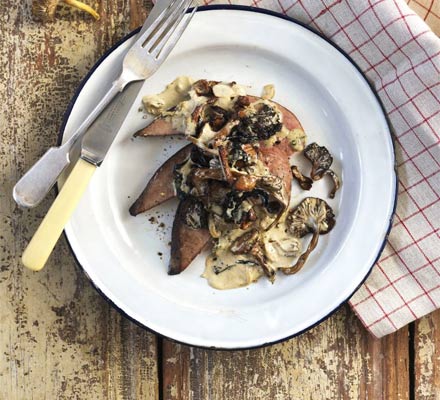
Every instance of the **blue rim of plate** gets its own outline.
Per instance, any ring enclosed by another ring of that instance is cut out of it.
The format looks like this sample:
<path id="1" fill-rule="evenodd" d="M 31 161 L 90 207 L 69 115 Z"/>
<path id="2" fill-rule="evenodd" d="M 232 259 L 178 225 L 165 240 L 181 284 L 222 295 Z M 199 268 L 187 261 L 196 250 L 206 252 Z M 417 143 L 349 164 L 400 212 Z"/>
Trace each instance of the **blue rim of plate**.
<path id="1" fill-rule="evenodd" d="M 396 163 L 394 168 L 395 181 L 393 209 L 389 220 L 389 224 L 382 243 L 374 262 L 364 278 L 350 295 L 325 316 L 310 326 L 294 334 L 278 340 L 270 342 L 266 342 L 256 346 L 232 348 L 225 348 L 213 346 L 203 346 L 186 343 L 166 336 L 144 325 L 129 315 L 104 294 L 87 273 L 84 268 L 79 262 L 66 234 L 64 230 L 64 236 L 71 252 L 77 265 L 87 278 L 96 291 L 114 308 L 121 314 L 140 327 L 159 336 L 180 344 L 189 345 L 197 348 L 228 351 L 244 350 L 261 348 L 283 342 L 300 335 L 310 330 L 320 324 L 331 316 L 344 304 L 345 304 L 367 279 L 383 251 L 388 239 L 389 234 L 391 230 L 397 204 L 398 183 Z M 360 68 L 345 51 L 331 41 L 321 33 L 300 21 L 296 19 L 270 10 L 238 5 L 211 5 L 198 7 L 197 12 L 203 12 L 215 10 L 231 10 L 253 12 L 263 14 L 279 18 L 301 26 L 315 34 L 332 46 L 352 64 L 364 79 L 370 88 L 380 107 L 388 127 L 392 142 L 395 164 L 395 145 L 390 122 L 388 118 L 383 105 L 373 86 Z M 115 50 L 122 44 L 140 31 L 138 27 L 119 41 L 103 54 L 94 65 L 79 85 L 66 110 L 57 140 L 57 144 L 61 145 L 65 128 L 73 108 L 83 88 L 89 79 L 104 60 Z M 58 183 L 55 188 L 57 195 L 59 191 Z"/>

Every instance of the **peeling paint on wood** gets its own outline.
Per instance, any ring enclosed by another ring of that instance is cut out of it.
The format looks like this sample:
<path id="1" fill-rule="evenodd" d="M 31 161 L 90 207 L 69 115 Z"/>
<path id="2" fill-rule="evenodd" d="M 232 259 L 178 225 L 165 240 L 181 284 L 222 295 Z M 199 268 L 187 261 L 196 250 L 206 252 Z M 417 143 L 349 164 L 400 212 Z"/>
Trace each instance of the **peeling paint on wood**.
<path id="1" fill-rule="evenodd" d="M 140 1 L 119 0 L 95 2 L 103 17 L 98 23 L 83 13 L 61 10 L 55 23 L 44 25 L 32 21 L 30 13 L 30 1 L 4 0 L 0 9 L 0 233 L 0 399 L 10 400 L 19 399 L 158 399 L 157 341 L 155 336 L 143 330 L 119 315 L 99 296 L 76 266 L 64 240 L 61 240 L 44 271 L 36 274 L 24 269 L 19 263 L 22 250 L 44 215 L 53 197 L 34 210 L 19 210 L 11 198 L 13 184 L 48 147 L 55 144 L 64 112 L 77 86 L 89 69 L 105 50 L 142 21 L 151 4 Z"/>
<path id="2" fill-rule="evenodd" d="M 165 341 L 163 349 L 163 391 L 165 400 L 198 399 L 308 399 L 312 400 L 329 399 L 371 399 L 376 400 L 409 399 L 408 352 L 408 334 L 406 328 L 381 340 L 374 339 L 365 329 L 346 305 L 325 322 L 299 337 L 286 342 L 265 348 L 239 352 L 227 352 L 197 349 Z"/>
<path id="3" fill-rule="evenodd" d="M 414 345 L 415 359 L 415 400 L 435 400 L 440 399 L 440 311 L 437 311 L 427 316 L 422 318 L 415 323 Z"/>

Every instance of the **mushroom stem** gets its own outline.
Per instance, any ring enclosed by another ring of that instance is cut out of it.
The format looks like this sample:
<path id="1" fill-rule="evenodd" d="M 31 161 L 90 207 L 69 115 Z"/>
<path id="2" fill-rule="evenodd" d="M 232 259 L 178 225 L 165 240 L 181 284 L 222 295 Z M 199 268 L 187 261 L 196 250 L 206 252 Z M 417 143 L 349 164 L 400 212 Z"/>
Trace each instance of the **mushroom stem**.
<path id="1" fill-rule="evenodd" d="M 235 180 L 233 176 L 229 165 L 227 151 L 223 145 L 220 145 L 218 148 L 219 153 L 219 157 L 223 173 L 224 173 L 225 178 L 229 184 L 233 184 Z"/>
<path id="2" fill-rule="evenodd" d="M 319 236 L 319 230 L 315 230 L 313 234 L 313 236 L 310 242 L 306 251 L 298 258 L 297 262 L 293 266 L 289 267 L 281 268 L 282 272 L 287 275 L 291 275 L 296 273 L 300 271 L 304 265 L 308 258 L 310 254 L 315 248 L 318 242 Z"/>
<path id="3" fill-rule="evenodd" d="M 340 181 L 338 177 L 334 171 L 330 169 L 324 173 L 332 178 L 333 182 L 333 187 L 330 193 L 329 192 L 329 197 L 333 199 L 335 196 L 336 192 L 340 187 Z"/>
<path id="4" fill-rule="evenodd" d="M 258 245 L 255 245 L 251 250 L 250 254 L 255 258 L 258 263 L 262 268 L 266 276 L 267 276 L 271 283 L 274 283 L 275 279 L 275 270 L 274 270 L 268 265 L 261 249 Z"/>
<path id="5" fill-rule="evenodd" d="M 78 9 L 86 12 L 93 16 L 96 20 L 100 20 L 100 16 L 94 9 L 78 0 L 62 0 L 68 5 Z"/>
<path id="6" fill-rule="evenodd" d="M 293 165 L 292 167 L 291 165 L 291 171 L 293 176 L 303 190 L 309 190 L 312 188 L 313 180 L 303 175 L 299 170 L 297 166 Z"/>

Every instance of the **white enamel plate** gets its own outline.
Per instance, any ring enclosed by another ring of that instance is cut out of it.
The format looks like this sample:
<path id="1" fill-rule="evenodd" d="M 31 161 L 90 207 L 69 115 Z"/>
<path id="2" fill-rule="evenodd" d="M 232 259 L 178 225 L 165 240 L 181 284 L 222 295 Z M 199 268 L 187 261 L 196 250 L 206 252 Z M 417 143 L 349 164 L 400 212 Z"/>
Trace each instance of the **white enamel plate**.
<path id="1" fill-rule="evenodd" d="M 275 100 L 293 111 L 301 121 L 310 141 L 315 141 L 329 148 L 335 159 L 334 168 L 343 179 L 342 189 L 330 203 L 337 216 L 336 226 L 330 234 L 321 237 L 317 248 L 301 272 L 290 277 L 279 274 L 274 285 L 264 278 L 249 287 L 226 291 L 214 290 L 202 277 L 205 255 L 201 255 L 179 276 L 167 276 L 172 223 L 176 202 L 172 201 L 146 214 L 133 217 L 127 211 L 158 166 L 184 144 L 184 140 L 165 138 L 133 139 L 132 134 L 147 123 L 141 111 L 141 94 L 136 100 L 103 164 L 94 177 L 87 192 L 66 229 L 67 238 L 78 261 L 95 286 L 119 309 L 138 323 L 172 339 L 192 345 L 230 349 L 254 347 L 276 342 L 300 333 L 321 321 L 351 296 L 367 275 L 383 247 L 394 210 L 396 191 L 393 145 L 388 126 L 379 102 L 364 78 L 347 57 L 321 37 L 299 24 L 280 16 L 250 9 L 209 7 L 198 12 L 170 57 L 154 76 L 144 84 L 142 95 L 156 93 L 179 75 L 235 82 L 249 86 L 250 93 L 259 95 L 263 85 L 270 83 L 276 87 Z M 133 39 L 132 35 L 109 52 L 89 76 L 74 100 L 73 108 L 68 112 L 64 140 L 78 125 L 116 75 L 123 56 Z M 309 195 L 327 198 L 329 183 L 325 179 L 316 183 Z M 297 204 L 304 195 L 295 183 L 292 194 L 293 204 Z"/>

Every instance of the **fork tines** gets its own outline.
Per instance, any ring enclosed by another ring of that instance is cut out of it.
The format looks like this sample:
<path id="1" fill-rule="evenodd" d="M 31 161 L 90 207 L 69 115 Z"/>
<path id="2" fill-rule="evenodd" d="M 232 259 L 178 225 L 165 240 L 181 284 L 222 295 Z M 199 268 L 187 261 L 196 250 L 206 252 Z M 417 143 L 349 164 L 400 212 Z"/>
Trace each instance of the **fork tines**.
<path id="1" fill-rule="evenodd" d="M 133 46 L 139 45 L 142 47 L 155 58 L 166 57 L 174 46 L 177 41 L 183 33 L 193 16 L 197 8 L 195 6 L 182 25 L 180 23 L 194 0 L 172 0 L 168 6 L 163 10 L 151 25 L 139 38 Z M 171 38 L 175 32 L 177 34 L 172 38 Z"/>

